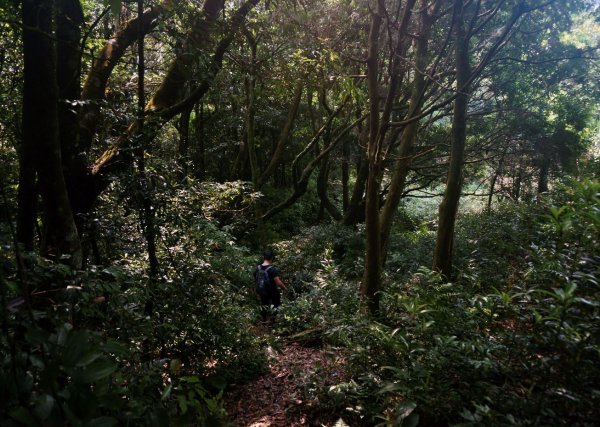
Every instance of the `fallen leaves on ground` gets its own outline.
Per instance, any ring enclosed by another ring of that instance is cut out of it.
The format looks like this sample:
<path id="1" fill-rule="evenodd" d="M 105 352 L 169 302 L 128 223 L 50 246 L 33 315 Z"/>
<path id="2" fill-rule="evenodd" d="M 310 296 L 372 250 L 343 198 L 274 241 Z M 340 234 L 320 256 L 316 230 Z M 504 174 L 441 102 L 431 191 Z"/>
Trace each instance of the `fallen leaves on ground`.
<path id="1" fill-rule="evenodd" d="M 310 374 L 318 371 L 319 384 L 334 384 L 341 381 L 343 360 L 326 354 L 323 349 L 304 347 L 295 343 L 284 345 L 279 353 L 269 347 L 269 362 L 270 372 L 249 383 L 234 390 L 227 395 L 225 406 L 233 423 L 240 427 L 268 427 L 309 425 L 310 414 L 311 410 L 318 402 L 305 399 L 303 391 L 310 386 L 309 382 L 314 380 Z"/>

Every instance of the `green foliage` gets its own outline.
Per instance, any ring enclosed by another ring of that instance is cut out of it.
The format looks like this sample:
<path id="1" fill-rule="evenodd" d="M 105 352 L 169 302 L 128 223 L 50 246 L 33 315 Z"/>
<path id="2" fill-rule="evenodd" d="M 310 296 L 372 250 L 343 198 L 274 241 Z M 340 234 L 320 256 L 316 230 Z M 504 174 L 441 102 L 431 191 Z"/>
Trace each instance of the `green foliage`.
<path id="1" fill-rule="evenodd" d="M 339 316 L 353 316 L 358 308 L 358 298 L 356 281 L 363 266 L 363 239 L 350 229 L 336 224 L 331 224 L 305 228 L 302 233 L 287 241 L 281 241 L 275 245 L 276 263 L 285 282 L 289 285 L 290 291 L 284 296 L 286 300 L 282 307 L 280 319 L 277 326 L 278 332 L 287 335 L 311 329 L 323 330 L 340 320 Z"/>
<path id="2" fill-rule="evenodd" d="M 109 268 L 90 266 L 81 272 L 72 272 L 64 265 L 51 263 L 35 256 L 27 256 L 25 271 L 18 270 L 11 260 L 10 246 L 3 246 L 3 277 L 7 278 L 6 327 L 0 346 L 3 359 L 0 417 L 15 425 L 62 425 L 66 420 L 75 425 L 114 425 L 119 424 L 162 425 L 198 423 L 211 426 L 224 422 L 226 415 L 222 408 L 222 392 L 229 383 L 243 381 L 264 370 L 265 359 L 258 336 L 248 332 L 256 318 L 254 303 L 249 307 L 248 295 L 253 260 L 230 233 L 244 228 L 243 212 L 252 201 L 243 184 L 232 183 L 224 185 L 205 183 L 187 192 L 163 186 L 156 199 L 161 214 L 160 277 L 151 280 L 144 272 L 144 244 L 135 223 L 135 216 L 128 216 L 108 198 L 100 209 L 102 220 L 94 222 L 97 231 L 111 240 L 98 242 L 104 257 L 122 253 Z M 32 312 L 21 297 L 24 293 L 31 296 Z"/>
<path id="3" fill-rule="evenodd" d="M 332 345 L 347 360 L 347 377 L 321 391 L 318 370 L 304 392 L 319 400 L 318 412 L 342 415 L 354 425 L 599 425 L 598 299 L 600 217 L 598 180 L 576 181 L 537 198 L 535 205 L 498 203 L 491 212 L 465 211 L 464 197 L 455 240 L 457 283 L 449 285 L 429 270 L 439 198 L 406 199 L 393 231 L 383 284 L 381 317 L 367 320 L 359 311 L 358 286 L 364 271 L 364 229 L 315 224 L 320 204 L 313 175 L 304 198 L 266 224 L 257 225 L 255 218 L 291 194 L 295 172 L 289 166 L 333 109 L 348 95 L 351 99 L 333 122 L 334 129 L 364 113 L 368 97 L 362 62 L 371 12 L 365 2 L 260 2 L 243 27 L 257 42 L 256 60 L 249 57 L 247 34 L 236 34 L 214 83 L 193 113 L 188 135 L 183 121 L 164 124 L 156 143 L 144 146 L 146 187 L 141 188 L 139 176 L 123 175 L 103 194 L 82 230 L 88 265 L 77 272 L 26 253 L 15 262 L 12 246 L 17 191 L 23 70 L 18 2 L 1 2 L 0 33 L 8 48 L 0 54 L 0 175 L 0 270 L 3 331 L 0 341 L 0 415 L 3 425 L 218 425 L 226 419 L 221 403 L 226 385 L 250 379 L 265 369 L 263 343 L 254 332 L 259 310 L 252 294 L 252 270 L 264 246 L 276 246 L 278 267 L 289 287 L 274 334 L 309 337 L 310 343 Z M 497 196 L 526 201 L 545 165 L 550 177 L 565 171 L 598 177 L 598 163 L 593 154 L 581 161 L 595 138 L 590 124 L 598 93 L 593 64 L 581 58 L 591 55 L 595 37 L 583 28 L 593 21 L 597 8 L 572 19 L 589 2 L 550 2 L 549 9 L 537 8 L 502 45 L 502 51 L 473 83 L 465 177 L 485 181 L 490 170 L 498 174 Z M 76 154 L 92 163 L 136 118 L 136 49 L 129 48 L 110 75 L 93 148 Z M 187 32 L 198 25 L 200 2 L 176 2 L 146 39 L 147 95 L 161 85 L 172 61 L 188 45 Z M 422 120 L 406 191 L 439 185 L 449 152 L 450 116 L 438 110 Z M 81 64 L 83 77 L 110 36 L 136 14 L 120 0 L 85 1 Z M 302 102 L 273 181 L 256 193 L 249 183 L 247 120 L 250 76 L 254 79 L 254 143 L 260 172 L 266 169 L 288 112 L 290 96 L 298 82 L 304 83 Z M 481 59 L 504 24 L 511 2 L 500 2 L 496 11 L 483 1 L 466 7 L 473 15 L 472 59 Z M 216 43 L 231 31 L 220 24 L 197 51 L 176 97 L 189 95 L 202 80 Z M 340 190 L 340 164 L 350 164 L 350 176 L 365 147 L 356 129 L 346 135 L 345 148 L 331 151 L 329 193 Z M 150 198 L 156 222 L 159 265 L 158 277 L 148 277 L 146 243 L 140 225 L 144 197 Z M 443 104 L 455 72 L 450 61 L 425 66 L 435 84 L 424 94 L 423 105 Z M 415 49 L 405 50 L 406 67 L 391 120 L 403 121 Z M 429 43 L 432 54 L 444 43 L 440 58 L 455 49 L 447 33 L 452 15 L 441 14 Z M 380 59 L 383 96 L 391 69 L 384 47 L 396 45 L 395 31 L 388 31 Z M 324 145 L 321 139 L 299 164 L 300 170 Z M 387 157 L 382 182 L 387 186 L 392 157 Z M 66 100 L 76 113 L 87 101 Z M 228 19 L 235 5 L 227 2 L 222 18 Z M 109 6 L 112 22 L 100 15 Z M 390 8 L 389 20 L 402 10 Z M 55 165 L 73 173 L 71 164 Z"/>
<path id="4" fill-rule="evenodd" d="M 389 283 L 382 296 L 382 314 L 377 320 L 363 318 L 357 311 L 358 301 L 344 305 L 343 293 L 352 285 L 342 280 L 337 269 L 321 270 L 327 273 L 310 292 L 291 304 L 281 331 L 292 333 L 305 328 L 325 328 L 324 340 L 345 350 L 347 377 L 343 382 L 320 390 L 319 399 L 323 408 L 361 425 L 522 425 L 591 425 L 598 420 L 600 372 L 598 319 L 600 308 L 597 297 L 600 262 L 598 258 L 598 180 L 571 183 L 553 196 L 559 207 L 506 205 L 495 211 L 468 214 L 458 225 L 457 244 L 463 246 L 459 253 L 460 277 L 456 283 L 444 284 L 438 274 L 421 267 L 389 274 Z"/>
<path id="5" fill-rule="evenodd" d="M 226 416 L 221 406 L 222 390 L 233 379 L 239 380 L 240 374 L 250 375 L 262 369 L 263 357 L 255 338 L 246 332 L 252 317 L 240 310 L 235 298 L 227 297 L 227 291 L 207 277 L 188 276 L 188 288 L 183 288 L 186 282 L 153 283 L 120 268 L 94 269 L 74 274 L 66 267 L 31 257 L 27 261 L 30 268 L 25 279 L 30 287 L 39 289 L 32 296 L 32 311 L 15 292 L 21 283 L 9 273 L 7 284 L 11 294 L 10 312 L 6 313 L 8 331 L 0 344 L 3 356 L 0 384 L 1 401 L 0 416 L 9 425 L 63 425 L 65 420 L 74 425 L 98 425 L 139 424 L 148 425 L 187 424 L 192 421 L 212 425 Z M 142 301 L 155 301 L 152 310 Z"/>

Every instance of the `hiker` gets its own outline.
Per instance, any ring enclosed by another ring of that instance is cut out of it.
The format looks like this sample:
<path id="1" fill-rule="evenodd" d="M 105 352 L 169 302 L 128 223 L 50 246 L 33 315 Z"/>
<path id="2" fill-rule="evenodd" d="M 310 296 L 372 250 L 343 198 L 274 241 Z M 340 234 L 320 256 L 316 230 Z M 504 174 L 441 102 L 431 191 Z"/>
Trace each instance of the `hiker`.
<path id="1" fill-rule="evenodd" d="M 278 269 L 272 264 L 274 257 L 272 250 L 266 250 L 263 255 L 263 260 L 262 264 L 257 265 L 255 273 L 256 289 L 261 301 L 261 313 L 263 322 L 267 322 L 268 319 L 272 325 L 274 323 L 278 308 L 281 304 L 281 295 L 278 288 L 282 288 L 284 291 L 288 289 L 279 276 Z M 273 309 L 269 310 L 272 303 Z M 271 315 L 269 319 L 269 313 Z"/>

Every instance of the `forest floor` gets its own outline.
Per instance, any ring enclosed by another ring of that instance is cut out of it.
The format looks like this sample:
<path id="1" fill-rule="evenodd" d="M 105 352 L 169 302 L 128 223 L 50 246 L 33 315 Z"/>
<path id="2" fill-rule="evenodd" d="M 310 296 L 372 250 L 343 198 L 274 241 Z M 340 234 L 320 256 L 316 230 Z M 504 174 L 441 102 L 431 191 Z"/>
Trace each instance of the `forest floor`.
<path id="1" fill-rule="evenodd" d="M 235 388 L 225 396 L 225 407 L 233 423 L 239 427 L 270 427 L 315 425 L 317 414 L 318 400 L 312 392 L 318 377 L 319 386 L 337 384 L 343 380 L 343 372 L 344 360 L 333 352 L 319 347 L 307 347 L 277 339 L 279 349 L 268 347 L 268 372 L 250 383 Z"/>

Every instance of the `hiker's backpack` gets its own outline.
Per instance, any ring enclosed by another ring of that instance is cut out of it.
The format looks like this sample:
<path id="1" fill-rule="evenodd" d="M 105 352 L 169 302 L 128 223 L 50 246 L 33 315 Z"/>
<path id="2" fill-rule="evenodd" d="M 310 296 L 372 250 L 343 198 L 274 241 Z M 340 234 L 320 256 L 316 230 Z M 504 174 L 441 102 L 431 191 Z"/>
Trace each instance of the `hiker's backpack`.
<path id="1" fill-rule="evenodd" d="M 268 272 L 272 267 L 271 265 L 264 269 L 261 268 L 261 265 L 258 265 L 256 275 L 256 290 L 259 295 L 264 297 L 264 296 L 268 296 L 271 284 Z"/>

